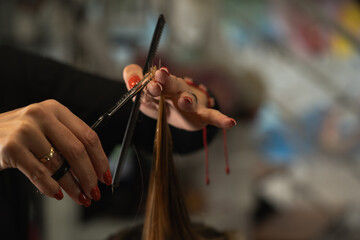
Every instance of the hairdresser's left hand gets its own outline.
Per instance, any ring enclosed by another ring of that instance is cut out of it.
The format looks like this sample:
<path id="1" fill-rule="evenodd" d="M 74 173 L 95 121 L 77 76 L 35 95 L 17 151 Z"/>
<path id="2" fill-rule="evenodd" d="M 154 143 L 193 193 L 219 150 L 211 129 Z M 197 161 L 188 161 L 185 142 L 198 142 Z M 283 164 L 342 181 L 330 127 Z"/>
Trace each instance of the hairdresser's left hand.
<path id="1" fill-rule="evenodd" d="M 221 128 L 230 128 L 236 125 L 235 120 L 223 114 L 220 111 L 210 108 L 214 106 L 214 99 L 210 98 L 205 94 L 206 88 L 202 85 L 197 87 L 187 84 L 193 80 L 187 78 L 183 79 L 170 74 L 168 68 L 161 68 L 155 72 L 155 80 L 150 82 L 145 89 L 140 109 L 144 114 L 152 118 L 158 118 L 158 98 L 162 93 L 166 98 L 168 109 L 168 123 L 176 127 L 190 131 L 200 130 L 205 126 L 209 124 Z M 129 89 L 133 86 L 143 77 L 142 72 L 142 68 L 137 65 L 133 64 L 127 66 L 122 73 L 127 86 Z"/>

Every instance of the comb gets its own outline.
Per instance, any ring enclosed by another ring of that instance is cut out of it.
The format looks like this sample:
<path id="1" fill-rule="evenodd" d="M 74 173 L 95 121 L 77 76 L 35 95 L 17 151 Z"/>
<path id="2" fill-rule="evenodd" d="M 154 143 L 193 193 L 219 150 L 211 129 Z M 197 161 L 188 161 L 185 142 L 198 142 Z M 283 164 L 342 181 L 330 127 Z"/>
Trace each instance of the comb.
<path id="1" fill-rule="evenodd" d="M 113 179 L 113 188 L 119 186 L 121 172 L 124 160 L 126 157 L 132 141 L 139 111 L 141 94 L 138 94 L 136 97 L 133 105 L 131 111 L 129 118 L 124 136 L 121 147 L 120 154 L 117 164 Z M 165 23 L 165 17 L 161 14 L 158 19 L 154 32 L 150 47 L 145 64 L 143 70 L 143 76 L 147 73 L 151 66 L 158 47 L 159 42 L 162 34 Z"/>

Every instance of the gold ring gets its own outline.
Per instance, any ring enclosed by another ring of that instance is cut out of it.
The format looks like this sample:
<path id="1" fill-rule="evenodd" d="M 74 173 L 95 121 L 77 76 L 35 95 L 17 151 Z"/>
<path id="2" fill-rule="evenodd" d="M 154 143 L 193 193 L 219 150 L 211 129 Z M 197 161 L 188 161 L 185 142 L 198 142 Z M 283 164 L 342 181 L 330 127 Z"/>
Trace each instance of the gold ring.
<path id="1" fill-rule="evenodd" d="M 45 163 L 51 159 L 55 154 L 55 151 L 53 147 L 51 147 L 50 152 L 38 160 L 41 161 L 39 162 Z"/>

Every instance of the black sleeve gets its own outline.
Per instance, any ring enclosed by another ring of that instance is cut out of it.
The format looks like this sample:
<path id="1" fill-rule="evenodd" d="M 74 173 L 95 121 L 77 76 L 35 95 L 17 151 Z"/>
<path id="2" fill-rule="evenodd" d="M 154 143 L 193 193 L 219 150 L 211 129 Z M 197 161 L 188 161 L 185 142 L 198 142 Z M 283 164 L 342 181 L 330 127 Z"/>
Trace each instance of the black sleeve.
<path id="1" fill-rule="evenodd" d="M 0 46 L 0 77 L 1 81 L 0 92 L 0 113 L 48 99 L 55 99 L 67 107 L 75 114 L 85 121 L 88 125 L 92 125 L 97 119 L 102 114 L 116 102 L 126 91 L 125 85 L 120 81 L 113 81 L 96 75 L 83 72 L 66 65 L 38 56 L 11 48 Z M 25 239 L 28 234 L 29 205 L 28 201 L 38 196 L 32 191 L 28 191 L 29 183 L 21 173 L 15 169 L 7 169 L 0 172 L 0 228 L 1 236 L 7 239 Z M 105 152 L 109 153 L 115 144 L 121 142 L 131 107 L 129 103 L 104 125 L 98 132 L 101 141 Z M 134 138 L 134 142 L 138 149 L 144 149 L 151 152 L 153 147 L 153 143 L 156 121 L 140 114 Z M 178 129 L 172 128 L 175 152 L 186 153 L 202 147 L 202 138 L 201 131 L 189 132 Z M 209 132 L 209 138 L 213 137 L 215 130 Z"/>
<path id="2" fill-rule="evenodd" d="M 78 116 L 90 126 L 95 122 L 97 118 L 109 108 L 126 92 L 126 88 L 122 81 L 115 81 L 78 70 L 70 66 L 39 56 L 21 51 L 13 48 L 0 46 L 0 77 L 2 86 L 0 89 L 0 112 L 4 112 L 30 104 L 48 99 L 55 99 L 70 109 L 74 114 Z M 131 104 L 127 104 L 98 131 L 104 150 L 108 153 L 113 147 L 117 143 L 121 142 L 123 137 L 131 107 Z M 203 147 L 201 131 L 189 132 L 175 128 L 170 128 L 173 134 L 174 152 L 183 153 L 187 153 Z M 134 138 L 134 142 L 137 147 L 152 152 L 156 121 L 140 114 Z M 208 127 L 208 140 L 212 139 L 216 131 L 215 128 Z"/>

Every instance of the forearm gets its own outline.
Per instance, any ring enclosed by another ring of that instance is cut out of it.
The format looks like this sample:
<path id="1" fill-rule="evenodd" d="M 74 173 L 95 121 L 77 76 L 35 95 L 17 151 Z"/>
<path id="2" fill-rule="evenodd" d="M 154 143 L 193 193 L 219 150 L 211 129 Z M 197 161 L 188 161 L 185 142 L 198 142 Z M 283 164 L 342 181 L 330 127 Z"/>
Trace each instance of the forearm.
<path id="1" fill-rule="evenodd" d="M 5 47 L 1 47 L 0 64 L 4 70 L 0 72 L 3 85 L 1 89 L 0 104 L 0 112 L 4 112 L 33 103 L 42 101 L 46 99 L 55 99 L 67 107 L 89 125 L 93 124 L 99 116 L 109 108 L 125 93 L 126 89 L 123 83 L 118 81 L 112 81 L 93 74 L 86 73 L 64 64 L 31 54 Z M 122 140 L 130 110 L 132 104 L 127 104 L 112 118 L 98 131 L 105 152 L 109 152 L 114 145 Z M 173 134 L 174 152 L 185 153 L 193 151 L 202 147 L 202 135 L 201 131 L 190 132 L 175 128 L 171 128 Z M 135 144 L 141 149 L 152 151 L 153 145 L 156 122 L 155 120 L 141 114 L 138 123 L 135 133 L 134 140 Z M 208 131 L 208 136 L 210 140 L 215 132 L 215 128 L 210 127 Z"/>

